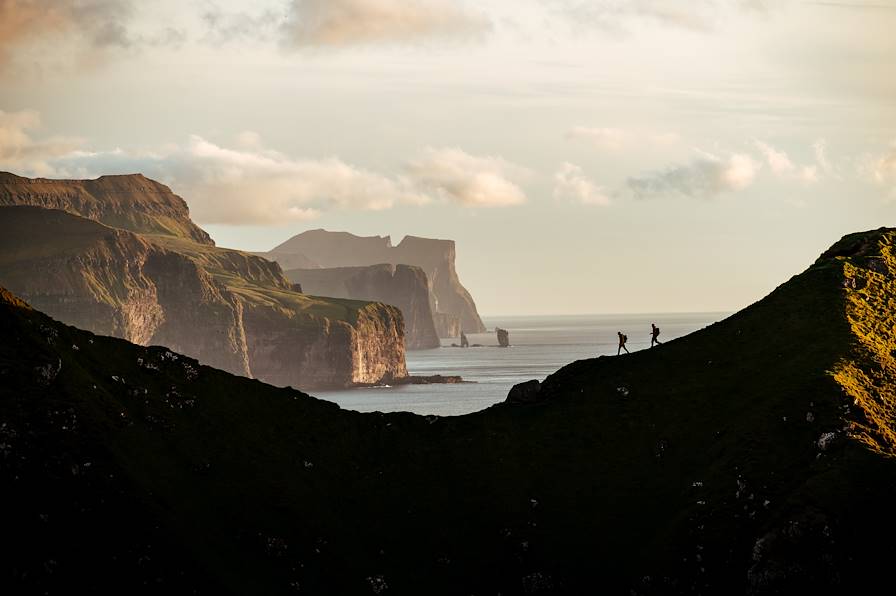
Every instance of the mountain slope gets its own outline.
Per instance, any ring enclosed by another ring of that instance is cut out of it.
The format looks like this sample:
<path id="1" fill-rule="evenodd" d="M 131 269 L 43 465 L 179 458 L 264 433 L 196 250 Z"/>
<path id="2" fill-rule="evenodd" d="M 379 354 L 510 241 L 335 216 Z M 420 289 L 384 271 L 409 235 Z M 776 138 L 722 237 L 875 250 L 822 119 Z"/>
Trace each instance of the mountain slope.
<path id="1" fill-rule="evenodd" d="M 277 264 L 247 254 L 168 235 L 142 235 L 115 228 L 62 211 L 26 206 L 0 207 L 0 282 L 44 311 L 67 322 L 98 333 L 117 336 L 141 344 L 160 344 L 191 355 L 206 363 L 234 373 L 259 378 L 274 384 L 310 387 L 346 386 L 355 383 L 377 383 L 380 379 L 406 376 L 401 312 L 391 306 L 356 301 L 315 298 L 294 291 Z"/>
<path id="2" fill-rule="evenodd" d="M 14 592 L 71 591 L 73 585 L 104 591 L 387 594 L 794 594 L 855 594 L 890 580 L 896 464 L 891 454 L 894 419 L 889 409 L 895 369 L 890 344 L 896 305 L 893 229 L 846 237 L 808 269 L 747 310 L 685 338 L 628 356 L 575 362 L 546 379 L 531 405 L 503 404 L 472 415 L 448 418 L 353 413 L 293 391 L 227 375 L 157 348 L 144 348 L 59 325 L 6 294 L 0 295 L 0 404 L 3 438 L 2 488 L 13 504 L 2 512 L 15 555 L 3 561 Z M 133 533 L 122 530 L 122 519 L 134 519 Z M 134 517 L 122 515 L 126 503 L 133 503 Z"/>
<path id="3" fill-rule="evenodd" d="M 140 174 L 128 175 L 103 176 L 94 180 L 58 180 L 39 178 L 31 179 L 0 171 L 0 206 L 29 205 L 62 210 L 118 228 L 140 233 L 169 235 L 187 238 L 202 244 L 214 245 L 208 234 L 191 221 L 186 202 L 167 187 Z"/>

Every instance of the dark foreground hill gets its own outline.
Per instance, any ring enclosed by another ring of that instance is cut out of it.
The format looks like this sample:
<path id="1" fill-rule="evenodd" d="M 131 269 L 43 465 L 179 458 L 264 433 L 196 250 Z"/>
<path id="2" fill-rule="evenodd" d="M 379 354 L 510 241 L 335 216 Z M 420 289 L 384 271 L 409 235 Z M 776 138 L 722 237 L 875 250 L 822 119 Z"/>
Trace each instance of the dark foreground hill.
<path id="1" fill-rule="evenodd" d="M 659 348 L 627 356 L 576 362 L 548 378 L 529 404 L 506 403 L 473 415 L 451 418 L 352 413 L 300 393 L 216 371 L 162 348 L 146 348 L 62 326 L 5 293 L 0 302 L 0 486 L 4 548 L 0 576 L 7 593 L 460 594 L 844 594 L 891 582 L 896 484 L 894 417 L 896 260 L 892 252 L 896 231 L 881 230 L 847 237 L 764 300 L 721 323 Z"/>

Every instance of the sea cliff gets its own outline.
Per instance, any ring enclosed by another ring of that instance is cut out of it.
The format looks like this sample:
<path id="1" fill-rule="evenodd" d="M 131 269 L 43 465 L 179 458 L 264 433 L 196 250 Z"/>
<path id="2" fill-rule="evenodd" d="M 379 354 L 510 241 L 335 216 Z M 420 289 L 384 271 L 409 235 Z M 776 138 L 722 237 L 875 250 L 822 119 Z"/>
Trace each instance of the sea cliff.
<path id="1" fill-rule="evenodd" d="M 405 324 L 405 343 L 407 350 L 439 348 L 440 344 L 429 299 L 428 280 L 422 268 L 405 265 L 381 264 L 364 267 L 301 269 L 288 270 L 284 273 L 291 281 L 300 284 L 304 292 L 311 295 L 374 301 L 397 306 L 402 312 Z"/>
<path id="2" fill-rule="evenodd" d="M 0 206 L 0 219 L 0 282 L 55 318 L 100 334 L 117 336 L 141 345 L 158 344 L 189 355 L 209 365 L 276 384 L 306 388 L 341 387 L 406 376 L 403 316 L 397 308 L 371 302 L 309 297 L 296 291 L 277 264 L 243 252 L 215 247 L 205 233 L 190 221 L 185 203 L 165 187 L 140 176 L 105 177 L 96 181 L 36 181 L 5 174 L 0 175 Z"/>
<path id="3" fill-rule="evenodd" d="M 407 236 L 397 246 L 393 246 L 390 238 L 381 236 L 361 237 L 343 232 L 331 232 L 324 230 L 311 230 L 293 237 L 267 253 L 258 253 L 270 259 L 277 261 L 287 269 L 297 268 L 289 264 L 301 262 L 307 263 L 298 268 L 311 269 L 311 264 L 323 268 L 337 268 L 367 266 L 385 263 L 410 265 L 420 267 L 426 274 L 430 290 L 430 303 L 435 326 L 440 337 L 458 337 L 460 332 L 477 333 L 486 330 L 478 313 L 473 298 L 461 282 L 456 271 L 456 246 L 453 240 L 431 239 Z M 454 317 L 458 322 L 457 326 L 451 323 Z"/>

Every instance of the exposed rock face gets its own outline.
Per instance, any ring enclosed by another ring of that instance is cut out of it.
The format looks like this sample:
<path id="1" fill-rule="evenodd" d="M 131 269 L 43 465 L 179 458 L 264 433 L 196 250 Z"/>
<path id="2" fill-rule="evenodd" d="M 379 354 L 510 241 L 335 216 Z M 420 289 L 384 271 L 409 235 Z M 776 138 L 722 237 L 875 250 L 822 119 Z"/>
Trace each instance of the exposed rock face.
<path id="1" fill-rule="evenodd" d="M 455 269 L 456 251 L 454 241 L 430 239 L 407 236 L 394 248 L 389 237 L 360 237 L 344 232 L 330 232 L 323 230 L 312 230 L 296 236 L 263 255 L 282 264 L 292 262 L 300 255 L 323 268 L 364 266 L 384 263 L 413 265 L 421 267 L 427 275 L 431 291 L 432 310 L 435 314 L 437 331 L 440 337 L 457 337 L 461 330 L 472 333 L 484 332 L 485 328 L 479 316 L 473 299 L 461 283 Z M 437 320 L 441 312 L 459 317 L 460 327 L 455 331 L 452 325 Z"/>
<path id="2" fill-rule="evenodd" d="M 405 324 L 405 343 L 407 349 L 429 349 L 439 347 L 440 343 L 433 320 L 429 298 L 428 281 L 422 268 L 405 265 L 380 264 L 366 267 L 357 267 L 318 269 L 298 269 L 286 271 L 285 275 L 292 281 L 300 284 L 304 292 L 311 295 L 374 301 L 397 306 L 402 312 Z"/>
<path id="3" fill-rule="evenodd" d="M 496 333 L 499 346 L 505 348 L 510 346 L 509 336 L 509 332 L 507 330 L 500 328 L 496 328 Z"/>
<path id="4" fill-rule="evenodd" d="M 326 387 L 378 382 L 385 375 L 406 376 L 402 317 L 398 309 L 380 304 L 312 299 L 294 291 L 277 264 L 254 256 L 174 237 L 143 236 L 58 210 L 21 206 L 0 208 L 0 282 L 55 318 L 97 333 L 120 337 L 138 344 L 161 344 L 227 371 L 282 385 L 302 387 Z"/>
<path id="5" fill-rule="evenodd" d="M 253 366 L 252 372 L 259 378 L 278 386 L 297 386 L 296 363 L 301 363 L 302 387 L 328 387 L 378 383 L 385 377 L 402 378 L 408 376 L 405 364 L 402 317 L 397 308 L 376 303 L 367 303 L 360 307 L 354 324 L 340 320 L 304 320 L 300 317 L 286 318 L 279 307 L 257 307 L 245 310 L 243 320 L 246 339 Z"/>
<path id="6" fill-rule="evenodd" d="M 214 245 L 207 233 L 192 222 L 186 202 L 167 187 L 140 174 L 128 175 L 104 176 L 94 180 L 56 180 L 39 178 L 31 179 L 0 171 L 0 206 L 29 205 L 61 210 L 101 222 L 109 226 L 140 233 L 179 236 L 203 244 Z"/>
<path id="7" fill-rule="evenodd" d="M 450 338 L 459 337 L 462 331 L 460 319 L 459 315 L 439 312 L 432 313 L 437 334 L 441 338 Z"/>

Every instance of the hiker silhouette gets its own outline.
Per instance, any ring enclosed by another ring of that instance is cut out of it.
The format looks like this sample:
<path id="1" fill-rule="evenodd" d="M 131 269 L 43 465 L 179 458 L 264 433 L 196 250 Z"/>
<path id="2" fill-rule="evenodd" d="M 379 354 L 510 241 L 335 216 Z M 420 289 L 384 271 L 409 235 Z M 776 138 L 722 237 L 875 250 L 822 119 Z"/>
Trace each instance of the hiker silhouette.
<path id="1" fill-rule="evenodd" d="M 659 341 L 658 337 L 660 334 L 660 330 L 653 322 L 651 325 L 652 329 L 651 330 L 651 349 L 655 344 L 660 345 L 663 343 Z"/>
<path id="2" fill-rule="evenodd" d="M 626 346 L 627 336 L 620 331 L 616 333 L 618 333 L 619 343 L 617 352 L 617 356 L 620 355 L 621 351 L 624 350 L 628 353 L 630 353 Z"/>

